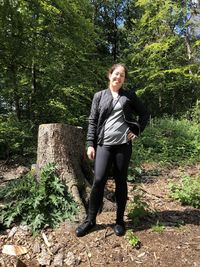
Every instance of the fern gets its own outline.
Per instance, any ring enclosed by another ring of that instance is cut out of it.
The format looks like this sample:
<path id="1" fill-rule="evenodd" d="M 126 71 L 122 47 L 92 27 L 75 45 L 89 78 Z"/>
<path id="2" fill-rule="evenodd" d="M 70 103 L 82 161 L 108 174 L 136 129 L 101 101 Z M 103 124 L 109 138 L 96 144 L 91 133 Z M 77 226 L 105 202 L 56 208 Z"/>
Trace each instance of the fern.
<path id="1" fill-rule="evenodd" d="M 41 173 L 40 182 L 37 182 L 33 174 L 30 173 L 18 180 L 9 182 L 5 187 L 0 189 L 0 198 L 4 199 L 6 205 L 1 210 L 1 215 L 0 220 L 5 226 L 9 227 L 13 223 L 20 222 L 29 226 L 33 233 L 38 230 L 46 226 L 54 227 L 63 220 L 68 218 L 71 219 L 77 212 L 77 205 L 74 201 L 71 195 L 67 192 L 65 187 L 60 180 L 56 172 L 56 168 L 55 164 L 48 164 L 42 169 Z"/>

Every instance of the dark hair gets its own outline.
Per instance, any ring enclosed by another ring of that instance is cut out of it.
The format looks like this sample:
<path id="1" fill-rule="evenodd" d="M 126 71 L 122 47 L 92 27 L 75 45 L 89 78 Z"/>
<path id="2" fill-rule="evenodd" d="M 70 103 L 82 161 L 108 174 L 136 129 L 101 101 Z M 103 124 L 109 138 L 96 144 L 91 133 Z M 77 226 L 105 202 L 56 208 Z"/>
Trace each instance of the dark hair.
<path id="1" fill-rule="evenodd" d="M 119 63 L 113 65 L 112 66 L 108 71 L 108 78 L 110 73 L 111 75 L 115 69 L 120 66 L 124 68 L 125 74 L 125 78 L 127 78 L 128 74 L 128 70 L 125 64 Z"/>

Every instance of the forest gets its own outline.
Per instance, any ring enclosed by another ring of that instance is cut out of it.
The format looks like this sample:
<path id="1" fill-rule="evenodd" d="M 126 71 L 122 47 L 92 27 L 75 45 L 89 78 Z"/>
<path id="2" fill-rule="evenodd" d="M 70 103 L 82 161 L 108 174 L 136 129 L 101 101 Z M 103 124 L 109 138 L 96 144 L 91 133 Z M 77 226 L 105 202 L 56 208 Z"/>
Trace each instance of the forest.
<path id="1" fill-rule="evenodd" d="M 126 64 L 129 70 L 129 75 L 126 85 L 129 89 L 135 90 L 149 108 L 152 118 L 171 116 L 175 118 L 183 117 L 192 120 L 194 112 L 198 118 L 200 87 L 199 58 L 200 50 L 199 46 L 200 42 L 199 17 L 200 10 L 198 1 L 191 0 L 185 1 L 162 1 L 158 0 L 152 1 L 143 0 L 133 1 L 98 1 L 80 0 L 72 1 L 65 0 L 49 1 L 38 1 L 9 0 L 0 2 L 0 49 L 1 53 L 0 64 L 0 158 L 4 159 L 17 154 L 33 156 L 35 152 L 36 140 L 38 127 L 41 123 L 58 122 L 80 126 L 86 128 L 91 102 L 94 92 L 107 88 L 107 70 L 114 62 L 121 62 Z"/>
<path id="2" fill-rule="evenodd" d="M 177 250 L 175 255 L 170 244 L 178 245 L 172 235 L 163 234 L 162 247 L 157 246 L 157 233 L 164 232 L 167 227 L 188 225 L 188 231 L 185 237 L 173 229 L 181 239 L 187 238 L 186 242 L 194 244 L 200 219 L 200 182 L 199 176 L 200 146 L 200 0 L 33 0 L 0 0 L 0 172 L 0 179 L 4 177 L 4 166 L 15 164 L 29 166 L 36 162 L 37 155 L 38 129 L 41 124 L 58 123 L 81 127 L 86 135 L 91 104 L 94 93 L 108 87 L 108 69 L 115 63 L 124 63 L 128 69 L 128 75 L 124 87 L 135 91 L 150 111 L 151 117 L 148 125 L 141 135 L 133 144 L 133 152 L 128 177 L 130 188 L 144 186 L 139 195 L 131 191 L 127 215 L 135 231 L 128 231 L 120 246 L 128 242 L 131 248 L 121 250 L 122 254 L 129 257 L 127 261 L 121 258 L 107 260 L 114 248 L 108 244 L 107 253 L 104 244 L 110 237 L 105 229 L 104 237 L 100 236 L 101 231 L 84 240 L 90 244 L 89 248 L 80 241 L 74 256 L 74 262 L 64 265 L 64 259 L 68 261 L 71 256 L 62 258 L 61 265 L 52 264 L 55 246 L 48 247 L 47 254 L 52 247 L 51 260 L 45 260 L 39 266 L 96 266 L 94 257 L 105 266 L 141 266 L 168 266 L 179 267 L 198 266 L 199 258 L 196 253 L 192 259 L 189 245 L 186 250 L 190 259 L 183 258 Z M 39 187 L 31 172 L 19 179 L 13 180 L 5 186 L 0 186 L 0 230 L 13 227 L 14 223 L 22 222 L 30 227 L 31 233 L 26 242 L 35 243 L 37 241 L 31 236 L 48 225 L 53 228 L 63 221 L 72 217 L 77 213 L 77 205 L 65 191 L 56 174 L 54 164 L 44 167 Z M 71 230 L 57 227 L 58 231 L 53 238 L 47 229 L 46 235 L 57 243 L 62 239 L 62 233 Z M 93 237 L 99 237 L 98 241 L 106 256 L 101 258 L 94 250 Z M 145 250 L 139 254 L 135 250 L 141 239 L 146 243 L 150 253 Z M 7 265 L 10 259 L 0 257 L 0 265 L 9 267 L 14 265 Z M 161 212 L 152 212 L 152 208 L 160 208 L 157 200 L 163 198 Z M 78 242 L 69 234 L 67 241 L 72 247 Z M 153 245 L 149 243 L 148 234 L 150 228 L 152 232 Z M 168 258 L 162 258 L 163 249 L 168 251 Z M 193 210 L 183 210 L 182 205 L 188 205 Z M 165 207 L 172 210 L 173 214 L 166 213 Z M 146 183 L 147 177 L 156 181 Z M 174 202 L 169 204 L 168 193 Z M 33 251 L 29 259 L 36 259 Z M 100 218 L 104 221 L 113 214 Z M 39 243 L 44 241 L 42 237 L 38 236 Z M 81 251 L 86 251 L 85 256 L 81 256 Z M 111 242 L 118 242 L 111 236 Z M 158 191 L 153 190 L 154 182 Z M 25 263 L 28 258 L 21 257 Z M 167 180 L 172 177 L 170 185 Z M 151 207 L 147 208 L 147 201 Z M 176 262 L 171 260 L 176 257 Z M 1 201 L 5 202 L 1 207 Z"/>

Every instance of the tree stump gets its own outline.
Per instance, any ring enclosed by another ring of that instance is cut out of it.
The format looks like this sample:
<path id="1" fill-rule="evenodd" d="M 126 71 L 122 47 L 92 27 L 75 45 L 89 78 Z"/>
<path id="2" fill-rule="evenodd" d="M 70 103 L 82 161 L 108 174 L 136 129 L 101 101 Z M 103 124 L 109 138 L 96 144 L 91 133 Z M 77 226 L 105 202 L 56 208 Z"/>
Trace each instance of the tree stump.
<path id="1" fill-rule="evenodd" d="M 82 128 L 64 124 L 55 123 L 53 124 L 43 124 L 39 126 L 38 140 L 37 157 L 37 163 L 36 167 L 38 176 L 42 167 L 48 163 L 55 163 L 58 167 L 58 172 L 61 179 L 68 189 L 68 192 L 70 192 L 79 206 L 80 211 L 79 214 L 79 220 L 83 219 L 86 215 L 86 209 L 85 209 L 91 186 L 93 178 L 93 174 L 88 162 L 86 152 L 83 132 Z"/>

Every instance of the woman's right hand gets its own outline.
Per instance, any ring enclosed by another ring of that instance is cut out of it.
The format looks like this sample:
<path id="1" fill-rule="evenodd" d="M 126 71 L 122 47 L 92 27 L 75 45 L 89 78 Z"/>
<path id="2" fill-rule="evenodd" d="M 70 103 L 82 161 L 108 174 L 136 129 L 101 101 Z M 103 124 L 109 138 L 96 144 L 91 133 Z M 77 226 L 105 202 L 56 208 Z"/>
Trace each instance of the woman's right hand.
<path id="1" fill-rule="evenodd" d="M 87 154 L 89 159 L 92 160 L 94 160 L 95 156 L 95 151 L 94 147 L 90 146 L 89 146 L 87 150 Z"/>

